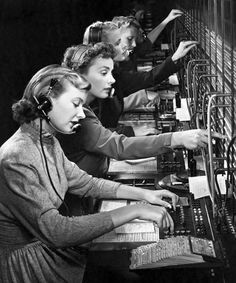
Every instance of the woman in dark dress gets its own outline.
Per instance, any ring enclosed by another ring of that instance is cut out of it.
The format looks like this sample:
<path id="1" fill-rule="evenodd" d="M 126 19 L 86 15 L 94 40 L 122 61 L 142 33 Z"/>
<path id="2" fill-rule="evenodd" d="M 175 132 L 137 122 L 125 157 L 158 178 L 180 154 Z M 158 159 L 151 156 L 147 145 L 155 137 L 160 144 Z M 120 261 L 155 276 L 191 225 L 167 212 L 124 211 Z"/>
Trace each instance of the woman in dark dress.
<path id="1" fill-rule="evenodd" d="M 114 65 L 113 61 L 114 53 L 112 46 L 105 43 L 98 43 L 94 45 L 81 45 L 69 47 L 64 54 L 64 59 L 62 64 L 74 70 L 82 75 L 91 85 L 84 108 L 86 116 L 81 122 L 81 126 L 74 136 L 59 135 L 58 137 L 64 151 L 69 159 L 78 164 L 79 167 L 93 175 L 98 176 L 103 176 L 107 173 L 108 166 L 107 157 L 114 158 L 118 160 L 143 158 L 156 156 L 177 147 L 195 148 L 199 146 L 206 145 L 207 140 L 207 131 L 201 130 L 195 130 L 147 136 L 129 137 L 111 131 L 103 126 L 92 110 L 88 105 L 96 99 L 101 101 L 105 99 L 111 99 L 110 97 L 114 83 L 113 71 Z M 142 100 L 144 104 L 145 96 Z"/>

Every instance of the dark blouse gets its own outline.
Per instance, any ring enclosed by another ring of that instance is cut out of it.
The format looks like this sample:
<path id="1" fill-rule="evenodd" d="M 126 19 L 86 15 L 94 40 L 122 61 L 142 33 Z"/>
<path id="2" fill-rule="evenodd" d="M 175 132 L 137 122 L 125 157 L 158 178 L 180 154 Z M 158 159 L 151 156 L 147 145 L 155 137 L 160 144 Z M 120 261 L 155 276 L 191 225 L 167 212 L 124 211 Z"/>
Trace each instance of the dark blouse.
<path id="1" fill-rule="evenodd" d="M 123 98 L 128 96 L 133 93 L 139 90 L 154 86 L 159 83 L 168 78 L 172 74 L 178 71 L 181 65 L 175 64 L 169 56 L 163 63 L 155 67 L 151 70 L 147 72 L 142 72 L 122 71 L 116 66 L 113 72 L 113 75 L 116 81 L 113 86 L 115 90 L 114 98 L 109 98 L 101 100 L 97 99 L 90 105 L 93 110 L 100 120 L 103 126 L 109 128 L 116 128 L 121 114 L 122 114 L 124 105 Z"/>
<path id="2" fill-rule="evenodd" d="M 62 148 L 69 159 L 74 162 L 82 169 L 95 176 L 100 176 L 106 174 L 108 167 L 108 161 L 107 157 L 114 158 L 118 160 L 144 158 L 158 155 L 165 152 L 170 151 L 171 137 L 173 133 L 167 133 L 159 135 L 134 137 L 127 137 L 124 135 L 113 132 L 103 126 L 91 109 L 88 106 L 84 108 L 86 118 L 80 121 L 81 126 L 76 134 L 72 135 L 58 135 L 59 142 L 61 143 Z"/>

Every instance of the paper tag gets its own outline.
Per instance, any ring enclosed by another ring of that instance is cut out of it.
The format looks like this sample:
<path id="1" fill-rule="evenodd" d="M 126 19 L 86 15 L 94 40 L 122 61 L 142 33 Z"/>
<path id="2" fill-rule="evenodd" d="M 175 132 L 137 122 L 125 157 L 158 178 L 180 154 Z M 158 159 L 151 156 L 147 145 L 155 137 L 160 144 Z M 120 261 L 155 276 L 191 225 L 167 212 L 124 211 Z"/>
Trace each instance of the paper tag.
<path id="1" fill-rule="evenodd" d="M 185 98 L 181 98 L 181 108 L 177 108 L 175 109 L 176 113 L 176 119 L 180 121 L 190 121 L 190 116 L 188 108 L 186 99 Z M 175 105 L 176 107 L 176 102 Z"/>
<path id="2" fill-rule="evenodd" d="M 174 85 L 179 85 L 179 81 L 177 75 L 178 74 L 174 74 L 170 76 L 169 77 L 169 84 Z"/>
<path id="3" fill-rule="evenodd" d="M 193 193 L 195 199 L 201 198 L 203 197 L 210 196 L 210 192 L 208 183 L 207 178 L 206 176 L 197 176 L 195 177 L 189 177 L 189 189 L 191 193 Z"/>
<path id="4" fill-rule="evenodd" d="M 225 184 L 226 179 L 226 175 L 222 175 L 218 174 L 217 176 L 217 180 L 218 182 L 221 194 L 224 194 L 222 195 L 226 194 L 226 182 Z"/>
<path id="5" fill-rule="evenodd" d="M 161 44 L 161 50 L 169 50 L 169 44 Z"/>

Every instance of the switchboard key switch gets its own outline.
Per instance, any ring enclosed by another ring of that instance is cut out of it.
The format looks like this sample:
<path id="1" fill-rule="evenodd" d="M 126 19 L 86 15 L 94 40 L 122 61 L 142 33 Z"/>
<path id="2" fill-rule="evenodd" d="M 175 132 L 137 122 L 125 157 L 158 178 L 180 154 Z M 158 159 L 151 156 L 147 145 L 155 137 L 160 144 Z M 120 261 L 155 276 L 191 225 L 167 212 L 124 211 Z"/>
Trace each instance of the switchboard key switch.
<path id="1" fill-rule="evenodd" d="M 169 236 L 169 230 L 165 230 L 163 231 L 164 237 L 166 240 Z"/>
<path id="2" fill-rule="evenodd" d="M 168 173 L 169 172 L 173 171 L 172 170 L 172 167 L 173 165 L 171 161 L 167 161 L 166 164 Z"/>
<path id="3" fill-rule="evenodd" d="M 161 172 L 163 172 L 165 167 L 165 166 L 164 162 L 161 162 L 160 165 Z"/>
<path id="4" fill-rule="evenodd" d="M 194 218 L 195 222 L 198 222 L 198 215 L 195 215 Z"/>
<path id="5" fill-rule="evenodd" d="M 176 230 L 175 232 L 176 236 L 180 235 L 180 230 Z"/>
<path id="6" fill-rule="evenodd" d="M 191 233 L 191 231 L 190 230 L 186 230 L 186 235 L 190 235 Z"/>
<path id="7" fill-rule="evenodd" d="M 174 232 L 170 232 L 169 235 L 172 239 L 174 236 Z"/>

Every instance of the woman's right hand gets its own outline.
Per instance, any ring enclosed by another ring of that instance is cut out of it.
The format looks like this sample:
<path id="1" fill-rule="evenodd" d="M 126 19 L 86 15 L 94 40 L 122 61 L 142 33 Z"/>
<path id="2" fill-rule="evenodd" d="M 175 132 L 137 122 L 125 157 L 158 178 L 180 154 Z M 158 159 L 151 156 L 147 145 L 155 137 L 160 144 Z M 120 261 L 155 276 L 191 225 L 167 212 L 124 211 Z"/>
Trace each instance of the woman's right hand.
<path id="1" fill-rule="evenodd" d="M 207 147 L 209 140 L 208 134 L 208 130 L 202 129 L 193 129 L 189 130 L 177 132 L 172 133 L 171 143 L 171 147 L 175 148 L 176 147 L 182 146 L 188 149 L 192 150 L 194 149 Z M 226 136 L 216 132 L 212 132 L 212 137 L 215 138 L 224 139 L 227 137 Z"/>
<path id="2" fill-rule="evenodd" d="M 168 16 L 167 16 L 165 20 L 169 23 L 171 21 L 177 18 L 178 17 L 182 16 L 183 14 L 184 13 L 180 10 L 176 9 L 172 9 Z"/>
<path id="3" fill-rule="evenodd" d="M 174 231 L 174 223 L 172 218 L 165 208 L 161 206 L 159 206 L 148 204 L 141 204 L 143 203 L 135 205 L 137 206 L 137 214 L 138 214 L 137 218 L 141 220 L 146 220 L 155 222 L 159 228 L 169 228 L 171 233 L 172 232 Z"/>
<path id="4" fill-rule="evenodd" d="M 181 41 L 177 49 L 173 55 L 172 58 L 173 62 L 175 62 L 182 58 L 183 57 L 194 47 L 199 43 L 196 41 Z"/>

